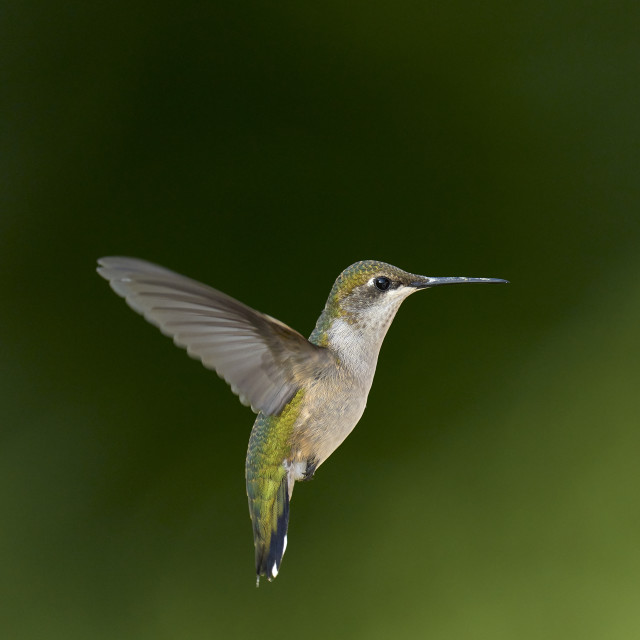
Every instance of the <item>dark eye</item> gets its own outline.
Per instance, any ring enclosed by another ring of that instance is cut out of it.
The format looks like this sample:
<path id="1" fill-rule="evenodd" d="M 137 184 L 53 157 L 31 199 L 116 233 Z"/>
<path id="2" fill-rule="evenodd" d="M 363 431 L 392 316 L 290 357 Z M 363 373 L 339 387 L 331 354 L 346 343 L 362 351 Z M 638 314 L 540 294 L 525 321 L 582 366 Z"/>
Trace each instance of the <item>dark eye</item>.
<path id="1" fill-rule="evenodd" d="M 382 291 L 386 291 L 389 287 L 390 285 L 390 281 L 388 278 L 384 277 L 378 277 L 374 279 L 374 283 L 377 288 Z"/>

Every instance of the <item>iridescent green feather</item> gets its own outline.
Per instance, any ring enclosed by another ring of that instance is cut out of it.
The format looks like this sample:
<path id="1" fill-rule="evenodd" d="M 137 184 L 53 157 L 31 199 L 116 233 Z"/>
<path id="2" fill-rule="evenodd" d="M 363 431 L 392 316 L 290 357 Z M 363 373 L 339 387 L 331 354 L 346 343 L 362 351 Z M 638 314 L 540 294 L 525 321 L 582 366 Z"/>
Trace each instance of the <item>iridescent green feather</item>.
<path id="1" fill-rule="evenodd" d="M 246 462 L 246 482 L 249 508 L 253 526 L 257 580 L 263 575 L 269 580 L 275 578 L 279 569 L 286 545 L 289 507 L 289 493 L 287 469 L 285 463 L 291 454 L 291 438 L 294 424 L 299 414 L 304 393 L 301 388 L 278 416 L 267 416 L 261 413 L 257 417 L 251 433 Z"/>

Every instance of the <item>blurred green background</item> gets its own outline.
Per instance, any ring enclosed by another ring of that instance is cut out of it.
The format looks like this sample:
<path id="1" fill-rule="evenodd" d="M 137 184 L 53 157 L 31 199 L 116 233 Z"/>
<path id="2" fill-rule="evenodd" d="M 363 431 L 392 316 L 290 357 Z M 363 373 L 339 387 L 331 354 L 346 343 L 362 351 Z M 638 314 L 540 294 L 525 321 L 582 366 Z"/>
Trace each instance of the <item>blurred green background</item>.
<path id="1" fill-rule="evenodd" d="M 0 636 L 9 639 L 123 639 L 303 638 L 624 639 L 640 637 L 640 250 L 640 5 L 636 2 L 203 2 L 48 2 L 4 3 L 0 25 L 0 283 L 1 287 Z M 252 538 L 244 487 L 244 456 L 253 417 L 220 381 L 129 310 L 94 272 L 96 258 L 111 254 L 140 256 L 211 284 L 309 334 L 337 274 L 355 260 L 373 258 L 424 274 L 508 277 L 510 287 L 449 287 L 415 296 L 403 306 L 387 338 L 364 420 L 309 485 L 299 485 L 293 501 L 288 549 L 278 581 L 255 590 Z"/>

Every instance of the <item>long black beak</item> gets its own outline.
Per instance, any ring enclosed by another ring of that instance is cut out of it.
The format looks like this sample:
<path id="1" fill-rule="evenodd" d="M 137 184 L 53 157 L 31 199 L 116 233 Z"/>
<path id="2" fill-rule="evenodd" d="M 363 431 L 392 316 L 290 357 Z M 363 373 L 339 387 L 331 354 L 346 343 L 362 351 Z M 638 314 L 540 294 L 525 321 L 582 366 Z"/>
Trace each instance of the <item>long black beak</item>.
<path id="1" fill-rule="evenodd" d="M 421 279 L 409 284 L 416 289 L 420 289 L 446 285 L 470 283 L 482 283 L 505 284 L 509 284 L 508 280 L 493 278 L 454 277 L 430 277 L 422 276 Z"/>

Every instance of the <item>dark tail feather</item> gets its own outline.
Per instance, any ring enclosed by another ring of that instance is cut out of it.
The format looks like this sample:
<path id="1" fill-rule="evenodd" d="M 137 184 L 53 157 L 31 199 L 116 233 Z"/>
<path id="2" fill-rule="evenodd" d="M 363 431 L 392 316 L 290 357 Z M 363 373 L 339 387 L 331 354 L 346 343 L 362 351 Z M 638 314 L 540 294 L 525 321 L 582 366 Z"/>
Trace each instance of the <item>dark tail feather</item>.
<path id="1" fill-rule="evenodd" d="M 285 472 L 276 491 L 272 496 L 264 496 L 263 500 L 256 500 L 252 505 L 250 499 L 250 507 L 253 523 L 257 580 L 257 586 L 261 576 L 265 576 L 271 582 L 278 574 L 287 544 L 287 534 L 289 515 L 289 501 L 288 478 Z"/>

